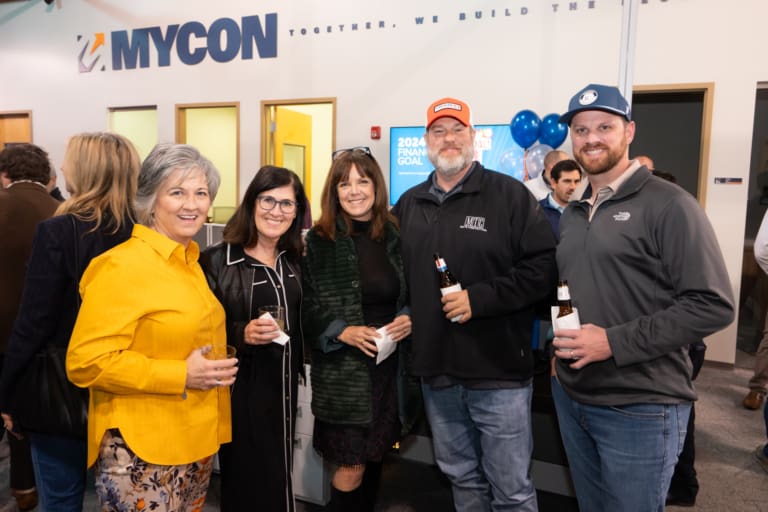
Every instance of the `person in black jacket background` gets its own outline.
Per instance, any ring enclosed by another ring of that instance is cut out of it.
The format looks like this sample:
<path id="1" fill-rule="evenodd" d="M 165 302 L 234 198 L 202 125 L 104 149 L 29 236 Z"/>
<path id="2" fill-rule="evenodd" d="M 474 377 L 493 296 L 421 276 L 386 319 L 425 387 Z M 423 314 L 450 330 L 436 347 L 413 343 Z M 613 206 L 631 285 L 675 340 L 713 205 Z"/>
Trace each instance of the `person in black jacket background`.
<path id="1" fill-rule="evenodd" d="M 25 272 L 37 223 L 52 216 L 58 206 L 58 202 L 46 194 L 45 183 L 51 173 L 48 155 L 42 148 L 31 144 L 19 144 L 5 148 L 0 154 L 0 181 L 5 187 L 0 193 L 0 238 L 3 242 L 3 250 L 0 254 L 0 301 L 0 369 L 5 355 L 7 341 L 10 336 L 18 310 L 23 288 Z M 10 450 L 10 485 L 20 510 L 28 510 L 36 506 L 38 501 L 31 457 L 31 449 L 28 436 L 20 432 L 9 432 L 7 438 Z"/>
<path id="2" fill-rule="evenodd" d="M 0 383 L 0 406 L 6 426 L 11 430 L 17 421 L 30 435 L 40 510 L 54 510 L 58 512 L 82 511 L 87 469 L 87 450 L 84 427 L 81 438 L 61 433 L 40 432 L 38 426 L 13 417 L 17 401 L 39 396 L 38 391 L 21 389 L 18 383 L 35 356 L 49 344 L 61 348 L 68 346 L 80 305 L 79 280 L 92 258 L 129 239 L 134 223 L 133 207 L 140 165 L 139 157 L 132 143 L 123 136 L 106 132 L 76 134 L 69 139 L 61 168 L 70 197 L 57 208 L 55 216 L 38 224 L 34 237 L 18 314 L 9 340 Z"/>

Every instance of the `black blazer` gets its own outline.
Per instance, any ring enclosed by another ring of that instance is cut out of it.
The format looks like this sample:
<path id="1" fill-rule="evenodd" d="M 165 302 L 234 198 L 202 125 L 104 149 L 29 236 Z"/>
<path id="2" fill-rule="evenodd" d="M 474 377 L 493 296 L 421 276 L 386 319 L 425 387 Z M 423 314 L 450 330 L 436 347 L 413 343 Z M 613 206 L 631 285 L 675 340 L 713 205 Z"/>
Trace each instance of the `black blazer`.
<path id="1" fill-rule="evenodd" d="M 79 220 L 70 214 L 51 218 L 39 224 L 35 233 L 18 316 L 9 339 L 0 380 L 0 411 L 10 413 L 8 401 L 13 392 L 17 380 L 36 353 L 49 343 L 63 347 L 68 346 L 79 308 L 79 280 L 84 270 L 94 257 L 130 238 L 134 223 L 129 221 L 115 234 L 108 234 L 104 228 L 91 232 L 94 223 Z"/>

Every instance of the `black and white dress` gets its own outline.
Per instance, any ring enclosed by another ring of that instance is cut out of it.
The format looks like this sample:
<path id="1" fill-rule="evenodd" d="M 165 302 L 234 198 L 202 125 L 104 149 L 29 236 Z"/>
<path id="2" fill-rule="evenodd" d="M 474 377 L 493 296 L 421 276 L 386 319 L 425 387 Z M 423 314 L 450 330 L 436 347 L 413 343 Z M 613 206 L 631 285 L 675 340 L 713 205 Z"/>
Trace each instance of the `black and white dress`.
<path id="1" fill-rule="evenodd" d="M 258 509 L 278 512 L 295 510 L 291 479 L 292 461 L 292 443 L 297 402 L 298 377 L 303 367 L 303 350 L 300 325 L 301 282 L 298 271 L 299 265 L 290 263 L 281 252 L 273 268 L 247 255 L 241 246 L 224 244 L 206 250 L 200 260 L 209 283 L 226 312 L 228 343 L 236 346 L 239 369 L 232 391 L 232 442 L 221 446 L 219 453 L 221 468 L 221 510 L 226 512 Z M 267 305 L 280 305 L 286 308 L 286 332 L 292 339 L 284 346 L 274 343 L 266 345 L 246 345 L 243 340 L 245 324 L 258 316 L 258 308 Z"/>

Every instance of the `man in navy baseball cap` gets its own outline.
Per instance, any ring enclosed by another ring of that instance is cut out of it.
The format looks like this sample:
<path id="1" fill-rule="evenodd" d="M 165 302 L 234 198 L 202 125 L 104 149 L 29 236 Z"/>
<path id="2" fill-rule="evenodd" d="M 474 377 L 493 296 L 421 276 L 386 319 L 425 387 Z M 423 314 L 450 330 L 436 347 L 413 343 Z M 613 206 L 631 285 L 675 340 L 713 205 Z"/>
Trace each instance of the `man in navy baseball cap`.
<path id="1" fill-rule="evenodd" d="M 560 117 L 559 121 L 570 125 L 572 119 L 577 113 L 587 110 L 600 110 L 612 113 L 624 117 L 627 121 L 631 121 L 631 108 L 627 101 L 616 87 L 597 84 L 590 84 L 574 95 L 570 101 L 568 111 Z"/>
<path id="2" fill-rule="evenodd" d="M 569 124 L 574 158 L 586 173 L 589 184 L 582 197 L 570 203 L 560 218 L 557 257 L 559 279 L 568 281 L 571 300 L 579 306 L 580 330 L 554 326 L 555 368 L 557 379 L 552 380 L 552 394 L 580 511 L 662 511 L 685 433 L 696 390 L 692 383 L 688 346 L 729 325 L 735 316 L 731 284 L 714 231 L 697 200 L 679 186 L 652 175 L 647 167 L 627 156 L 636 131 L 628 102 L 615 87 L 590 84 L 571 98 L 568 111 L 560 119 Z"/>

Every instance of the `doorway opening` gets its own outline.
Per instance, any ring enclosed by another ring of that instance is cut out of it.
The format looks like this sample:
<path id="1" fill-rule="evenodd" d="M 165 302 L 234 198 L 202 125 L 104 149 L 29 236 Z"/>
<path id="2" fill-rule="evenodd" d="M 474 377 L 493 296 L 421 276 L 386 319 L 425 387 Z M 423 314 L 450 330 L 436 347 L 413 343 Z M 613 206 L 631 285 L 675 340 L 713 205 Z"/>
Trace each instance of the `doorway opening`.
<path id="1" fill-rule="evenodd" d="M 713 82 L 699 84 L 683 84 L 638 86 L 633 89 L 632 114 L 638 128 L 630 149 L 630 157 L 644 154 L 652 158 L 657 170 L 668 172 L 675 176 L 679 185 L 697 198 L 700 204 L 704 207 L 707 184 L 710 138 L 714 88 Z"/>
<path id="2" fill-rule="evenodd" d="M 109 108 L 109 130 L 122 135 L 131 140 L 137 151 L 142 162 L 158 142 L 158 123 L 157 106 L 113 107 Z"/>
<path id="3" fill-rule="evenodd" d="M 225 224 L 233 214 L 239 202 L 239 108 L 239 101 L 229 103 L 214 103 L 182 104 L 176 105 L 176 142 L 194 146 L 215 165 L 221 175 L 221 184 L 212 206 L 209 216 L 213 223 Z"/>
<path id="4" fill-rule="evenodd" d="M 309 201 L 313 219 L 319 218 L 321 192 L 330 164 L 332 152 L 335 147 L 336 98 L 318 98 L 316 99 L 280 100 L 266 100 L 261 102 L 262 119 L 261 164 L 284 167 L 296 172 L 303 184 Z"/>
<path id="5" fill-rule="evenodd" d="M 768 306 L 768 277 L 757 264 L 754 255 L 754 243 L 759 227 L 768 207 L 768 83 L 759 83 L 756 92 L 748 193 L 747 212 L 745 226 L 741 284 L 739 300 L 739 313 L 737 335 L 737 348 L 749 354 L 754 354 L 762 338 Z"/>

